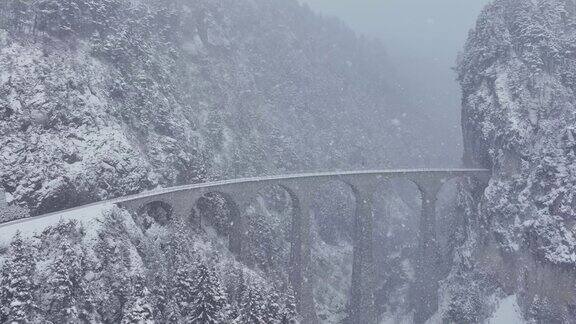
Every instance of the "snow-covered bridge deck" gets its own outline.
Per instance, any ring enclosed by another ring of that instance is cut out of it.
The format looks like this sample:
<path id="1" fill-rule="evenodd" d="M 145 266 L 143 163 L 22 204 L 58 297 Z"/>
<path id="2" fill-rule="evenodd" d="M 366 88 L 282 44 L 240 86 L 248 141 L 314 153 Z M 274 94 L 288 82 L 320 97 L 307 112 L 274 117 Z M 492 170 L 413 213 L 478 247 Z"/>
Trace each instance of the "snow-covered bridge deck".
<path id="1" fill-rule="evenodd" d="M 181 191 L 194 190 L 216 189 L 220 187 L 257 184 L 265 184 L 286 181 L 335 180 L 343 180 L 358 177 L 373 177 L 376 179 L 403 178 L 413 179 L 432 176 L 447 179 L 459 177 L 466 177 L 487 178 L 491 175 L 491 171 L 487 169 L 400 169 L 396 170 L 374 170 L 356 171 L 326 172 L 295 174 L 264 177 L 244 178 L 197 184 L 173 187 L 146 192 L 113 200 L 116 203 L 139 199 L 157 195 Z"/>

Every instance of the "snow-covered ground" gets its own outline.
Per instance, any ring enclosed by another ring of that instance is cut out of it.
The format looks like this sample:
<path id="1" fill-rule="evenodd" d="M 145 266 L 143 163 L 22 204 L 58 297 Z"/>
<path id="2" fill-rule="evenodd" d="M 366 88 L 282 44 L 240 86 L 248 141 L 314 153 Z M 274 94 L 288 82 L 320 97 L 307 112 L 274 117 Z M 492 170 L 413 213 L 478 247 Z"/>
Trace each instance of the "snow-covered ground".
<path id="1" fill-rule="evenodd" d="M 519 324 L 526 323 L 523 319 L 521 313 L 517 300 L 516 295 L 511 295 L 501 300 L 496 310 L 492 316 L 487 322 L 487 324 Z"/>
<path id="2" fill-rule="evenodd" d="M 23 219 L 10 222 L 0 225 L 0 248 L 8 245 L 13 237 L 18 231 L 25 237 L 30 237 L 41 232 L 48 227 L 56 225 L 61 221 L 77 220 L 87 231 L 98 227 L 97 219 L 103 216 L 104 212 L 113 208 L 114 204 L 111 202 L 103 202 L 73 209 L 49 214 L 27 219 Z"/>

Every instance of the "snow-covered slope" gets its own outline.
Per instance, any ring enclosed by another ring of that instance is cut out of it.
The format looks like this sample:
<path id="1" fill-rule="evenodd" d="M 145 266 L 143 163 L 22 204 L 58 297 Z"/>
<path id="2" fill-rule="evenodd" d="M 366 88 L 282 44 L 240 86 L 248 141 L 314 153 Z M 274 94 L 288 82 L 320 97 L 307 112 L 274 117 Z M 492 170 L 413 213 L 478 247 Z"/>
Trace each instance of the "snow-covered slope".
<path id="1" fill-rule="evenodd" d="M 10 202 L 28 208 L 36 215 L 152 189 L 222 179 L 323 170 L 384 168 L 388 165 L 422 166 L 423 157 L 410 128 L 417 115 L 405 114 L 401 86 L 397 84 L 381 44 L 357 36 L 339 21 L 320 17 L 294 0 L 30 0 L 0 0 L 0 186 L 6 189 Z M 183 234 L 177 228 L 144 230 L 136 227 L 130 215 L 118 210 L 109 211 L 90 208 L 38 220 L 31 225 L 3 227 L 1 239 L 12 243 L 0 253 L 7 262 L 2 269 L 0 300 L 13 308 L 0 307 L 0 322 L 8 318 L 61 322 L 77 317 L 96 322 L 118 322 L 152 317 L 161 322 L 187 317 L 189 309 L 179 308 L 192 297 L 171 294 L 177 285 L 196 285 L 185 280 L 208 266 L 217 272 L 221 287 L 227 288 L 227 315 L 237 318 L 263 302 L 256 292 L 290 292 L 285 285 L 289 230 L 285 197 L 273 190 L 253 207 L 249 222 L 250 239 L 249 269 L 235 261 L 213 230 L 198 234 L 187 227 Z M 352 204 L 350 192 L 332 185 L 319 195 L 314 233 L 315 275 L 321 289 L 316 291 L 319 315 L 327 321 L 345 318 L 350 275 L 351 243 L 349 209 Z M 392 216 L 382 223 L 378 243 L 396 253 L 390 257 L 383 251 L 377 262 L 395 271 L 379 273 L 379 310 L 405 312 L 400 305 L 410 278 L 405 275 L 414 237 L 406 234 L 414 225 L 408 215 L 415 213 L 397 195 L 390 195 L 394 202 L 383 204 L 377 213 Z M 25 300 L 19 300 L 5 281 L 24 283 Z M 290 293 L 277 297 L 283 306 L 266 308 L 286 312 Z M 49 280 L 50 276 L 75 283 L 72 287 Z M 74 293 L 51 293 L 54 288 L 73 289 Z M 49 308 L 54 296 L 65 299 L 55 302 L 58 311 Z M 382 235 L 390 227 L 399 228 L 398 234 Z M 178 265 L 193 264 L 179 273 Z M 59 266 L 72 272 L 58 272 Z M 248 280 L 252 289 L 244 289 Z"/>
<path id="2" fill-rule="evenodd" d="M 28 207 L 37 214 L 154 188 L 219 179 L 310 170 L 381 167 L 388 163 L 413 166 L 422 160 L 415 143 L 400 154 L 388 155 L 391 147 L 403 146 L 411 131 L 402 120 L 401 89 L 396 83 L 381 45 L 358 37 L 340 22 L 319 17 L 293 0 L 170 1 L 170 6 L 159 0 L 71 0 L 64 2 L 53 0 L 6 0 L 0 4 L 0 181 L 13 201 Z"/>
<path id="3" fill-rule="evenodd" d="M 98 203 L 61 212 L 57 212 L 45 215 L 35 217 L 32 219 L 23 219 L 10 222 L 0 225 L 0 249 L 6 249 L 17 233 L 23 237 L 30 238 L 43 232 L 46 228 L 53 227 L 62 222 L 75 221 L 82 224 L 84 228 L 90 228 L 97 227 L 98 219 L 102 218 L 109 210 L 113 209 L 114 203 Z"/>
<path id="4" fill-rule="evenodd" d="M 508 324 L 506 323 L 515 324 L 519 324 L 526 323 L 522 316 L 521 311 L 518 305 L 517 299 L 515 295 L 511 295 L 501 300 L 498 305 L 494 313 L 487 322 L 487 324 Z"/>
<path id="5" fill-rule="evenodd" d="M 111 206 L 98 205 L 90 208 L 78 209 L 75 213 L 58 215 L 33 222 L 34 227 L 28 227 L 13 236 L 8 246 L 2 244 L 0 256 L 0 321 L 23 321 L 31 323 L 64 323 L 73 322 L 108 323 L 131 323 L 154 322 L 186 323 L 194 322 L 199 315 L 203 324 L 209 319 L 225 322 L 247 323 L 253 321 L 278 322 L 295 318 L 293 294 L 285 284 L 285 278 L 270 279 L 263 272 L 250 269 L 237 261 L 227 249 L 225 242 L 212 231 L 198 232 L 185 224 L 176 224 L 170 228 L 154 227 L 144 232 L 136 224 L 128 213 Z M 2 228 L 1 235 L 12 234 Z"/>

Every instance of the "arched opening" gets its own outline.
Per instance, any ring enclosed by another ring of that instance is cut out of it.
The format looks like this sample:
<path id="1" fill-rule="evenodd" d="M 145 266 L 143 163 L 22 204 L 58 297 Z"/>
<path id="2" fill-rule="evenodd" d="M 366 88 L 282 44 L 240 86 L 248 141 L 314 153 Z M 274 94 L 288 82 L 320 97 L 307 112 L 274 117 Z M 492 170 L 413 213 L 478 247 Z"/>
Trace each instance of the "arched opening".
<path id="1" fill-rule="evenodd" d="M 242 240 L 244 235 L 242 225 L 241 212 L 238 205 L 229 194 L 223 192 L 215 191 L 206 194 L 199 198 L 196 203 L 197 216 L 194 217 L 198 227 L 210 234 L 212 230 L 219 237 L 226 238 L 229 250 L 239 255 L 241 254 L 242 246 Z"/>
<path id="2" fill-rule="evenodd" d="M 165 202 L 161 201 L 153 201 L 146 204 L 141 207 L 138 213 L 142 225 L 145 230 L 148 230 L 154 226 L 158 226 L 163 227 L 168 226 L 173 220 L 173 209 L 171 205 Z"/>
<path id="3" fill-rule="evenodd" d="M 218 235 L 227 237 L 230 235 L 234 219 L 234 212 L 233 203 L 225 194 L 218 192 L 211 192 L 206 194 L 198 199 L 196 205 L 199 215 L 195 215 L 195 211 L 193 209 L 194 223 L 198 223 L 203 228 L 208 226 L 214 229 Z"/>
<path id="4" fill-rule="evenodd" d="M 375 244 L 375 249 L 380 253 L 389 253 L 392 251 L 403 254 L 407 257 L 411 256 L 410 250 L 414 248 L 417 244 L 418 223 L 420 219 L 422 202 L 421 193 L 417 185 L 408 179 L 400 178 L 394 178 L 381 183 L 376 189 L 373 200 L 374 220 L 374 228 L 373 232 Z"/>
<path id="5" fill-rule="evenodd" d="M 246 255 L 245 262 L 249 265 L 258 268 L 267 272 L 273 269 L 289 269 L 290 257 L 290 251 L 292 239 L 292 218 L 294 202 L 290 191 L 286 188 L 280 185 L 271 185 L 263 188 L 257 192 L 253 203 L 246 213 L 244 225 L 245 234 L 245 243 L 246 249 L 250 251 L 250 255 Z M 287 277 L 289 272 L 284 270 L 282 276 Z"/>
<path id="6" fill-rule="evenodd" d="M 312 205 L 314 220 L 312 224 L 313 234 L 318 236 L 324 243 L 334 246 L 339 246 L 345 243 L 351 243 L 353 242 L 356 201 L 356 197 L 352 188 L 349 184 L 341 181 L 332 181 L 317 190 L 313 196 Z"/>
<path id="7" fill-rule="evenodd" d="M 413 282 L 418 245 L 418 231 L 421 214 L 422 199 L 420 190 L 416 184 L 405 178 L 394 178 L 382 182 L 376 189 L 373 200 L 374 223 L 373 230 L 373 253 L 375 270 L 374 299 L 377 315 L 407 314 L 410 310 L 405 301 L 409 299 L 411 286 Z"/>
<path id="8" fill-rule="evenodd" d="M 304 193 L 293 191 L 299 189 L 297 183 L 293 189 L 284 183 L 263 188 L 259 191 L 256 202 L 247 214 L 247 232 L 254 230 L 258 231 L 260 226 L 268 226 L 267 231 L 275 231 L 271 234 L 274 240 L 267 242 L 261 242 L 255 241 L 247 243 L 253 253 L 255 249 L 260 249 L 264 257 L 260 260 L 256 260 L 258 267 L 274 271 L 269 273 L 279 280 L 283 280 L 290 284 L 295 293 L 297 309 L 306 322 L 315 322 L 315 313 L 312 286 L 312 279 L 309 275 L 310 267 L 310 244 L 309 233 L 310 229 L 308 213 L 309 211 L 307 203 L 308 197 L 303 197 Z M 258 222 L 259 216 L 264 213 L 273 224 L 265 224 Z M 271 262 L 278 262 L 279 272 L 268 266 Z M 268 255 L 276 255 L 277 257 L 269 259 Z M 250 239 L 258 236 L 246 237 Z"/>
<path id="9" fill-rule="evenodd" d="M 344 322 L 348 316 L 347 310 L 350 306 L 350 294 L 352 285 L 354 248 L 357 199 L 354 189 L 349 183 L 339 180 L 331 180 L 317 187 L 310 197 L 311 207 L 311 216 L 310 233 L 312 237 L 311 256 L 311 268 L 312 282 L 314 283 L 313 292 L 318 314 L 331 314 L 329 318 L 325 318 L 326 322 L 333 322 L 337 323 Z"/>

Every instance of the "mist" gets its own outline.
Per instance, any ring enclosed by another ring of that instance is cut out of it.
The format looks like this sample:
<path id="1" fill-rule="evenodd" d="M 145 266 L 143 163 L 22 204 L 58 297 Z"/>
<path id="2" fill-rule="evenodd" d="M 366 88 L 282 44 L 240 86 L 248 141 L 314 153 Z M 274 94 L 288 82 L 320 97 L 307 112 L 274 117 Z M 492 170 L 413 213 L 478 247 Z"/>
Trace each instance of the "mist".
<path id="1" fill-rule="evenodd" d="M 300 323 L 304 324 L 451 323 L 576 323 L 576 0 L 0 0 L 0 323 Z"/>
<path id="2" fill-rule="evenodd" d="M 412 98 L 408 99 L 411 110 L 423 113 L 430 122 L 425 124 L 429 127 L 422 133 L 428 135 L 422 138 L 428 151 L 424 152 L 428 165 L 448 164 L 454 166 L 461 165 L 462 150 L 460 89 L 453 69 L 456 64 L 458 53 L 462 50 L 470 29 L 474 27 L 475 21 L 482 9 L 491 0 L 359 0 L 355 1 L 347 0 L 301 0 L 318 13 L 326 16 L 339 18 L 359 34 L 382 41 L 387 51 L 388 59 L 394 67 L 401 85 Z"/>

